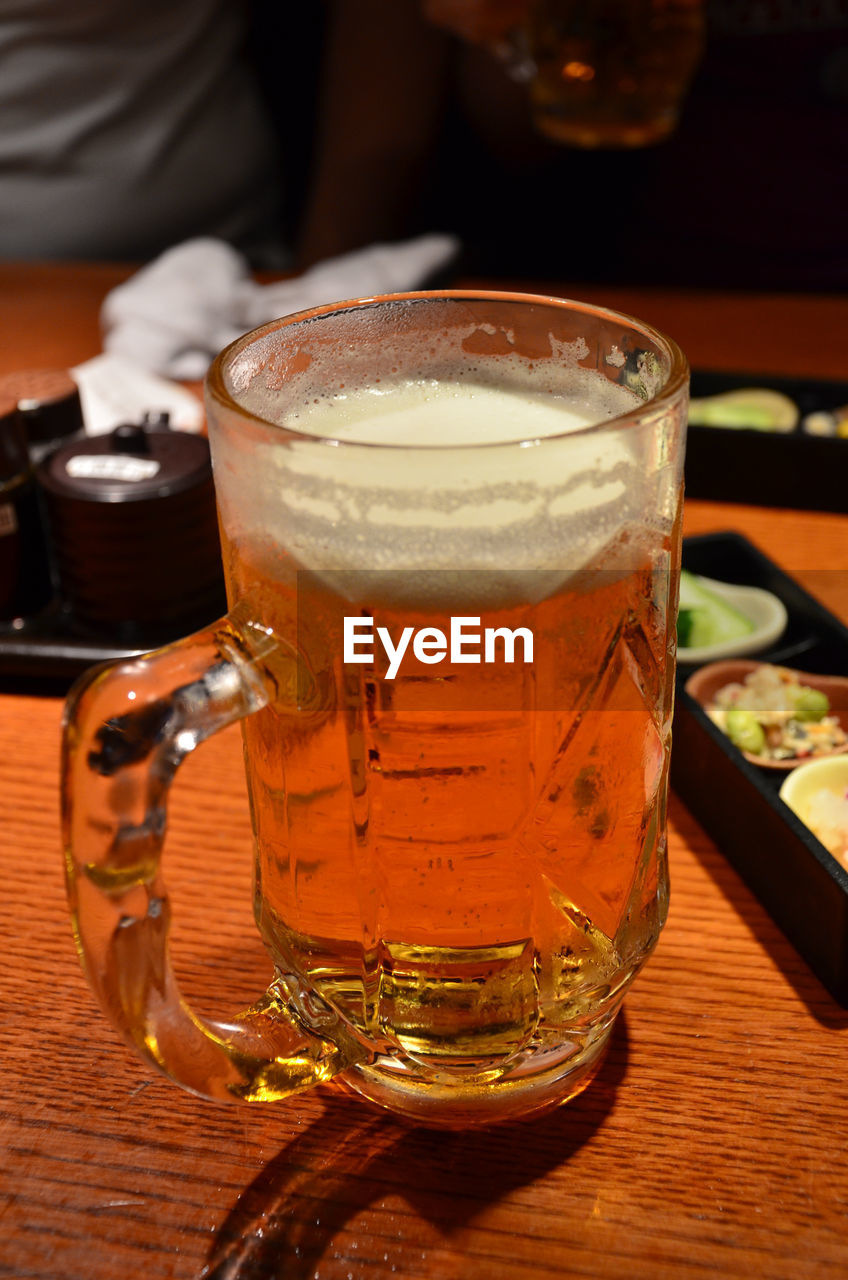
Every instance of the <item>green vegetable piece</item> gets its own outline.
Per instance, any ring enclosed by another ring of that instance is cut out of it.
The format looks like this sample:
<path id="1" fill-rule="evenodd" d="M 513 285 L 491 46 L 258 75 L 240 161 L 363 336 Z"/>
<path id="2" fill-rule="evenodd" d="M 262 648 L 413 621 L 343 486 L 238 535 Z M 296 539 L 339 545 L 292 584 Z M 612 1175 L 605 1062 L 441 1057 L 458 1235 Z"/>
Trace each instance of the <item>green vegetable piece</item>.
<path id="1" fill-rule="evenodd" d="M 680 608 L 678 613 L 677 626 L 677 637 L 679 646 L 684 648 L 693 647 L 692 636 L 697 624 L 697 610 Z"/>
<path id="2" fill-rule="evenodd" d="M 727 733 L 731 740 L 739 749 L 755 755 L 760 755 L 764 754 L 766 743 L 765 733 L 754 713 L 749 710 L 741 708 L 733 708 L 728 711 L 726 721 Z"/>
<path id="3" fill-rule="evenodd" d="M 685 570 L 680 571 L 680 600 L 677 629 L 678 642 L 681 648 L 694 648 L 707 647 L 730 640 L 742 638 L 754 631 L 754 623 L 725 600 L 717 595 L 706 586 L 703 579 Z"/>
<path id="4" fill-rule="evenodd" d="M 737 390 L 692 400 L 690 404 L 689 424 L 729 428 L 743 428 L 777 432 L 788 432 L 793 430 L 798 422 L 800 414 L 797 405 L 781 392 L 766 388 L 742 388 Z"/>
<path id="5" fill-rule="evenodd" d="M 794 718 L 802 722 L 818 722 L 826 716 L 830 708 L 829 700 L 822 691 L 806 686 L 789 686 L 787 690 L 792 700 Z"/>

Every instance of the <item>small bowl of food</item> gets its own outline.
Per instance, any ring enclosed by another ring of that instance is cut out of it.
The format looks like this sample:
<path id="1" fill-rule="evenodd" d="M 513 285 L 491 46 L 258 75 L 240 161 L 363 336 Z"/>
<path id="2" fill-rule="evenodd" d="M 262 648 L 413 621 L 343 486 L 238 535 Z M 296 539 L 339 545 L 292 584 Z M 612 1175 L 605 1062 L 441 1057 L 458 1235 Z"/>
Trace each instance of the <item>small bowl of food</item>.
<path id="1" fill-rule="evenodd" d="M 812 760 L 797 767 L 788 773 L 780 788 L 779 796 L 785 803 L 839 862 L 848 870 L 848 755 Z"/>
<path id="2" fill-rule="evenodd" d="M 789 668 L 740 659 L 708 664 L 693 674 L 685 684 L 685 690 L 750 761 L 762 767 L 787 771 L 808 760 L 848 753 L 848 678 L 805 673 Z"/>

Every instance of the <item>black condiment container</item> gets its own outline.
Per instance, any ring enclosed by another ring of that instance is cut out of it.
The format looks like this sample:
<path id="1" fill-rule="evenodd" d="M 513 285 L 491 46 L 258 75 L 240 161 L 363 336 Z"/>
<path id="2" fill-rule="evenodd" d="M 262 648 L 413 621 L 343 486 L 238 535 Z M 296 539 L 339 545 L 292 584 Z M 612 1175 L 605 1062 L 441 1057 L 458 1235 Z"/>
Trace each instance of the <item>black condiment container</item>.
<path id="1" fill-rule="evenodd" d="M 104 436 L 87 437 L 58 447 L 40 466 L 38 475 L 45 496 L 62 597 L 76 627 L 128 644 L 150 647 L 174 639 L 215 619 L 226 607 L 209 448 L 206 438 L 151 426 L 127 424 Z"/>
<path id="2" fill-rule="evenodd" d="M 43 513 L 28 452 L 26 434 L 14 399 L 0 401 L 0 620 L 5 622 L 32 617 L 44 608 L 52 598 L 53 592 Z"/>
<path id="3" fill-rule="evenodd" d="M 36 465 L 61 443 L 84 432 L 84 419 L 78 386 L 67 370 L 49 368 L 23 370 L 0 376 L 0 399 L 13 398 L 16 402 L 21 421 L 25 430 L 30 457 Z"/>

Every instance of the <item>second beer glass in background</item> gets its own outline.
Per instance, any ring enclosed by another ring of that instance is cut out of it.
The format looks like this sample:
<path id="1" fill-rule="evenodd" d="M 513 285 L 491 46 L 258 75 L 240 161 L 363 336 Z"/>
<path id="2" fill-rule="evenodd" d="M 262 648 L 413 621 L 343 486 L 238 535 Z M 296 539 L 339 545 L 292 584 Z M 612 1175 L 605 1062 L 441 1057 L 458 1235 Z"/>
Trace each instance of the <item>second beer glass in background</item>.
<path id="1" fill-rule="evenodd" d="M 558 142 L 580 147 L 631 148 L 654 144 L 668 137 L 676 127 L 682 103 L 702 55 L 704 39 L 703 0 L 534 0 L 521 27 L 515 33 L 515 55 L 522 78 L 528 81 L 535 121 L 540 131 Z"/>

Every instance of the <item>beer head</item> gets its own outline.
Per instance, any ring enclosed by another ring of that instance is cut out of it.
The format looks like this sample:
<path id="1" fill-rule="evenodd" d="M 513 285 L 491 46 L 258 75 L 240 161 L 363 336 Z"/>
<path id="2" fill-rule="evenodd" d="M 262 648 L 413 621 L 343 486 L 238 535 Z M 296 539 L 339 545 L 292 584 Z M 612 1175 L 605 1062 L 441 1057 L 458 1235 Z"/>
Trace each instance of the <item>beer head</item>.
<path id="1" fill-rule="evenodd" d="M 612 326 L 581 316 L 540 299 L 488 301 L 423 297 L 314 316 L 261 334 L 235 351 L 226 372 L 226 388 L 251 424 L 247 433 L 214 433 L 222 517 L 230 540 L 280 555 L 334 583 L 338 591 L 353 600 L 369 579 L 397 602 L 440 597 L 455 574 L 481 573 L 479 592 L 493 594 L 491 604 L 535 598 L 606 553 L 624 569 L 641 553 L 633 538 L 648 516 L 653 527 L 671 527 L 678 475 L 669 483 L 668 450 L 656 438 L 680 423 L 645 408 L 667 374 L 669 362 L 661 350 L 627 332 L 619 316 Z"/>

